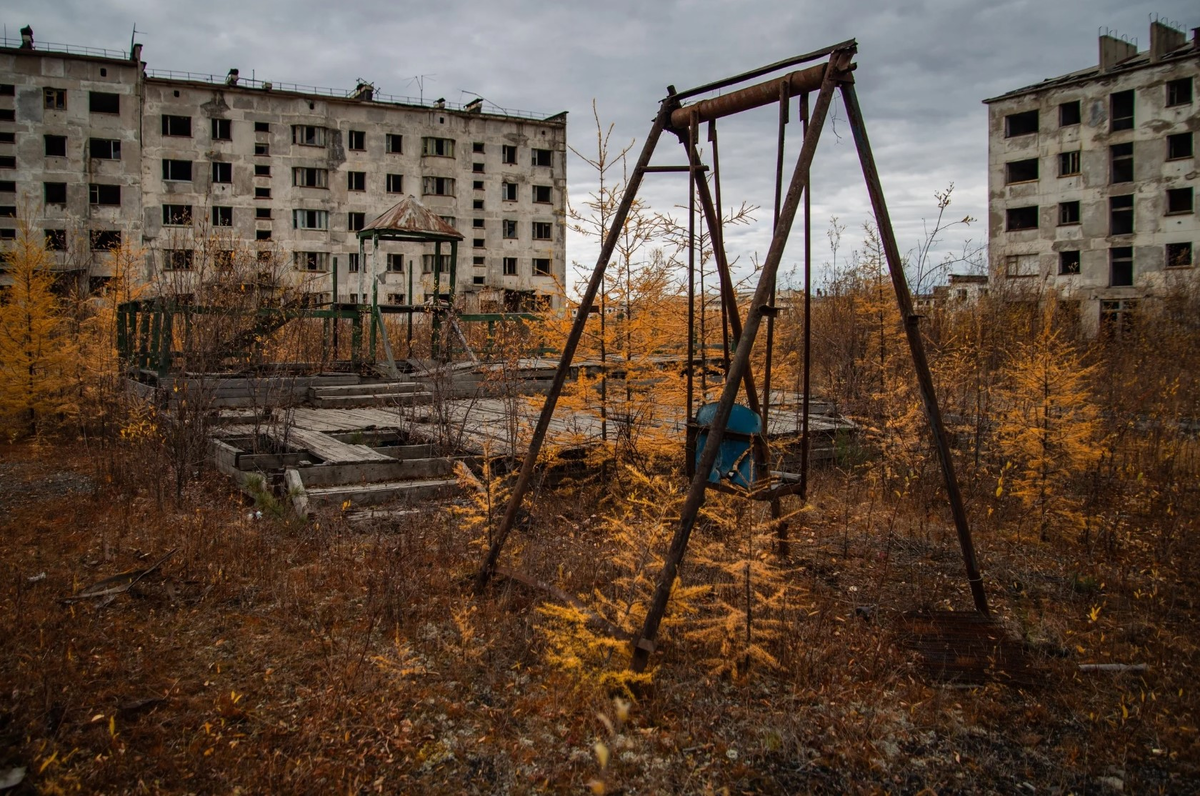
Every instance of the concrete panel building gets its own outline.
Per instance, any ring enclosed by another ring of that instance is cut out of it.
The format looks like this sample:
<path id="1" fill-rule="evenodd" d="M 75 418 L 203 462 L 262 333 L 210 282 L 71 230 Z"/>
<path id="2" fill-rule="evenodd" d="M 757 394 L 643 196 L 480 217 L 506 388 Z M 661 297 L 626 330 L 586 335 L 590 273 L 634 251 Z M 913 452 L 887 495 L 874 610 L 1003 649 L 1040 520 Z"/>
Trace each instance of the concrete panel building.
<path id="1" fill-rule="evenodd" d="M 1196 248 L 1200 233 L 1194 197 L 1200 180 L 1195 140 L 1200 123 L 1196 94 L 1200 65 L 1200 39 L 1155 21 L 1151 26 L 1149 50 L 1140 52 L 1135 44 L 1105 34 L 1099 38 L 1099 65 L 986 100 L 989 118 L 989 257 L 993 283 L 1006 295 L 1053 293 L 1078 311 L 1084 329 L 1093 335 L 1106 324 L 1124 324 L 1140 303 L 1171 288 L 1173 282 L 1196 280 Z"/>
<path id="2" fill-rule="evenodd" d="M 485 108 L 482 99 L 461 106 L 381 95 L 366 83 L 345 92 L 245 79 L 235 70 L 220 76 L 146 70 L 139 45 L 130 53 L 6 41 L 0 52 L 0 208 L 0 240 L 14 238 L 17 215 L 49 238 L 63 269 L 92 284 L 106 276 L 107 249 L 120 239 L 146 248 L 145 281 L 185 292 L 188 280 L 236 252 L 290 263 L 293 278 L 326 302 L 333 298 L 332 273 L 338 270 L 338 301 L 367 301 L 376 289 L 381 303 L 420 304 L 433 294 L 433 248 L 411 243 L 384 243 L 374 257 L 360 258 L 356 231 L 407 195 L 412 195 L 465 235 L 458 262 L 458 290 L 468 311 L 527 309 L 545 303 L 565 280 L 566 117 Z M 380 273 L 366 273 L 373 262 Z"/>

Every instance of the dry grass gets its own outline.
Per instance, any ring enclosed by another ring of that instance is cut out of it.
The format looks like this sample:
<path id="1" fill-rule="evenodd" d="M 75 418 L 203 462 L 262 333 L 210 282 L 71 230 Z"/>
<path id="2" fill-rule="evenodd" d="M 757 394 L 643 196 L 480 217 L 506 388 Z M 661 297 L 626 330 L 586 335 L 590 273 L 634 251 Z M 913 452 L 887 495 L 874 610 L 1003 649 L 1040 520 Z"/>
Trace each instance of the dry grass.
<path id="1" fill-rule="evenodd" d="M 1174 539 L 1166 559 L 1132 530 L 1113 553 L 1087 553 L 1074 542 L 1015 543 L 996 515 L 976 528 L 990 593 L 1001 621 L 1026 640 L 1045 678 L 1029 689 L 998 685 L 964 689 L 932 685 L 895 639 L 898 613 L 920 607 L 968 606 L 952 533 L 940 518 L 873 500 L 860 482 L 829 472 L 819 475 L 817 507 L 792 529 L 792 559 L 785 571 L 804 604 L 774 646 L 783 668 L 735 680 L 709 676 L 699 661 L 712 654 L 691 641 L 669 639 L 658 655 L 654 684 L 611 731 L 596 714 L 615 715 L 612 703 L 544 663 L 536 591 L 503 581 L 481 600 L 471 595 L 470 578 L 480 550 L 447 512 L 434 509 L 413 522 L 361 529 L 330 516 L 308 525 L 247 519 L 247 508 L 222 480 L 199 480 L 181 509 L 160 508 L 144 493 L 116 492 L 71 469 L 69 449 L 12 447 L 0 451 L 0 694 L 0 768 L 27 766 L 27 792 L 429 792 L 578 792 L 592 781 L 623 792 L 1020 792 L 1027 781 L 1039 792 L 1101 792 L 1119 778 L 1130 792 L 1194 792 L 1198 770 L 1196 549 L 1186 538 Z M 543 492 L 519 545 L 525 571 L 584 595 L 603 579 L 606 539 L 591 514 L 600 497 L 595 485 L 556 495 Z M 144 567 L 171 548 L 179 548 L 165 565 L 104 608 L 60 599 L 118 572 Z M 1083 661 L 1147 663 L 1145 674 L 1078 674 Z M 612 752 L 601 772 L 593 746 L 599 740 Z M 873 606 L 869 620 L 855 614 L 858 606 Z"/>

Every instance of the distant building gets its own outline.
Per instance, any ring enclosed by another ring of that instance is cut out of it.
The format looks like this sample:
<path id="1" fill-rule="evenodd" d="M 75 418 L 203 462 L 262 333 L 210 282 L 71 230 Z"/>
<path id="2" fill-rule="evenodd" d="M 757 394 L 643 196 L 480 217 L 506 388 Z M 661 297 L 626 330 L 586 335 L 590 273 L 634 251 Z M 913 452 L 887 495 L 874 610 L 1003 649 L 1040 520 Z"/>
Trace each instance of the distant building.
<path id="1" fill-rule="evenodd" d="M 356 232 L 409 193 L 465 235 L 458 262 L 458 289 L 470 310 L 526 309 L 544 302 L 565 280 L 566 114 L 544 117 L 517 111 L 485 110 L 481 98 L 463 105 L 384 96 L 365 83 L 348 92 L 246 79 L 233 69 L 225 76 L 146 71 L 139 44 L 130 53 L 31 43 L 27 47 L 5 39 L 0 50 L 0 246 L 13 239 L 21 215 L 58 250 L 58 268 L 94 285 L 109 275 L 107 250 L 127 236 L 148 251 L 144 278 L 152 282 L 166 274 L 182 285 L 204 255 L 203 241 L 219 240 L 221 248 L 248 250 L 290 262 L 304 287 L 329 301 L 334 262 L 339 270 L 339 300 L 369 300 L 373 275 L 363 274 Z M 391 241 L 381 245 L 380 302 L 420 303 L 433 293 L 433 247 Z"/>
<path id="2" fill-rule="evenodd" d="M 1037 293 L 1052 288 L 1060 299 L 1076 303 L 1084 329 L 1093 334 L 1104 325 L 1125 322 L 1139 302 L 1160 293 L 1177 280 L 1196 281 L 1196 249 L 1200 228 L 1196 213 L 1197 157 L 1197 76 L 1200 72 L 1200 28 L 1188 40 L 1183 32 L 1154 21 L 1150 29 L 1150 50 L 1140 53 L 1136 45 L 1104 34 L 1099 39 L 1099 65 L 984 100 L 989 110 L 989 256 L 995 287 L 1007 294 Z"/>
<path id="3" fill-rule="evenodd" d="M 948 284 L 935 286 L 931 293 L 913 295 L 914 308 L 921 311 L 931 311 L 937 309 L 970 307 L 975 305 L 988 293 L 989 277 L 984 274 L 948 274 Z"/>

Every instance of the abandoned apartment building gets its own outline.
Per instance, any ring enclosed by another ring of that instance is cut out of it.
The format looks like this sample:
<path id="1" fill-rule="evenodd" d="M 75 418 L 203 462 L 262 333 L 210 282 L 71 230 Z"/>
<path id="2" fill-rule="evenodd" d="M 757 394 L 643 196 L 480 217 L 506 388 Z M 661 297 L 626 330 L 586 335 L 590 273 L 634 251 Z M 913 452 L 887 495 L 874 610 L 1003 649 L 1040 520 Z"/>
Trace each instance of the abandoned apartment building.
<path id="1" fill-rule="evenodd" d="M 989 114 L 989 257 L 993 281 L 1007 296 L 1052 290 L 1067 307 L 1077 310 L 1085 333 L 1124 328 L 1139 304 L 1179 285 L 1196 281 L 1196 247 L 1200 234 L 1195 205 L 1198 174 L 1195 140 L 1198 121 L 1196 87 L 1200 66 L 1200 29 L 1193 29 L 1190 41 L 1183 32 L 1155 20 L 1150 27 L 1150 49 L 1140 52 L 1136 44 L 1110 35 L 1100 35 L 1098 65 L 985 100 Z"/>
<path id="2" fill-rule="evenodd" d="M 126 237 L 146 252 L 145 281 L 186 287 L 212 249 L 214 258 L 232 249 L 293 266 L 295 279 L 320 302 L 333 300 L 333 271 L 339 271 L 337 301 L 369 303 L 376 289 L 379 303 L 421 304 L 434 293 L 434 250 L 431 244 L 385 241 L 361 258 L 357 231 L 410 194 L 464 235 L 457 262 L 458 291 L 467 312 L 523 310 L 556 303 L 565 274 L 566 113 L 549 116 L 485 107 L 481 98 L 463 105 L 382 95 L 366 82 L 348 92 L 248 79 L 233 69 L 222 76 L 148 70 L 135 43 L 129 53 L 35 42 L 29 29 L 21 42 L 5 38 L 0 49 L 0 246 L 11 246 L 21 217 L 56 250 L 56 268 L 87 288 L 112 275 L 109 251 Z"/>

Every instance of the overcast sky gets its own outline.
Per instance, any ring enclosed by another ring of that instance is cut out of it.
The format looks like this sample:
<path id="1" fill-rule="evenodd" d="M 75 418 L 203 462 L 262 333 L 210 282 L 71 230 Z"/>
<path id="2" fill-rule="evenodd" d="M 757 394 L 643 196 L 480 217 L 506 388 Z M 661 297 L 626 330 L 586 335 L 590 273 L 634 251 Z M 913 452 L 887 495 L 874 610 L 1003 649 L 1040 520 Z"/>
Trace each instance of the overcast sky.
<path id="1" fill-rule="evenodd" d="M 386 93 L 464 102 L 478 94 L 498 106 L 548 113 L 569 110 L 568 143 L 583 152 L 595 152 L 594 99 L 604 124 L 614 123 L 613 143 L 642 142 L 668 84 L 684 89 L 854 37 L 859 44 L 857 88 L 900 246 L 907 253 L 919 244 L 937 215 L 934 192 L 955 185 L 948 218 L 976 217 L 980 221 L 949 229 L 939 249 L 945 254 L 986 238 L 986 114 L 982 99 L 1097 63 L 1097 28 L 1110 27 L 1148 47 L 1149 15 L 1156 14 L 1189 27 L 1200 25 L 1195 0 L 1162 0 L 1155 4 L 1114 0 L 1045 0 L 817 2 L 813 0 L 605 0 L 375 1 L 173 2 L 166 0 L 8 0 L 3 21 L 10 39 L 29 23 L 37 40 L 127 50 L 135 23 L 148 68 L 224 74 L 231 66 L 260 79 L 349 89 L 362 77 Z M 777 110 L 766 108 L 720 123 L 723 197 L 726 204 L 743 201 L 761 206 L 756 224 L 728 236 L 729 252 L 744 264 L 769 246 Z M 836 104 L 817 153 L 813 182 L 814 258 L 818 264 L 830 259 L 826 231 L 835 215 L 846 228 L 842 249 L 854 248 L 871 213 L 842 111 Z M 660 211 L 687 202 L 685 177 L 654 175 L 641 195 Z M 572 202 L 580 205 L 596 184 L 587 164 L 568 156 L 568 185 Z M 572 234 L 567 240 L 567 259 L 592 267 L 597 246 Z M 683 163 L 679 145 L 664 136 L 656 163 Z M 798 125 L 789 128 L 788 172 L 799 150 Z M 800 237 L 794 234 L 784 261 L 784 271 L 801 256 Z"/>

